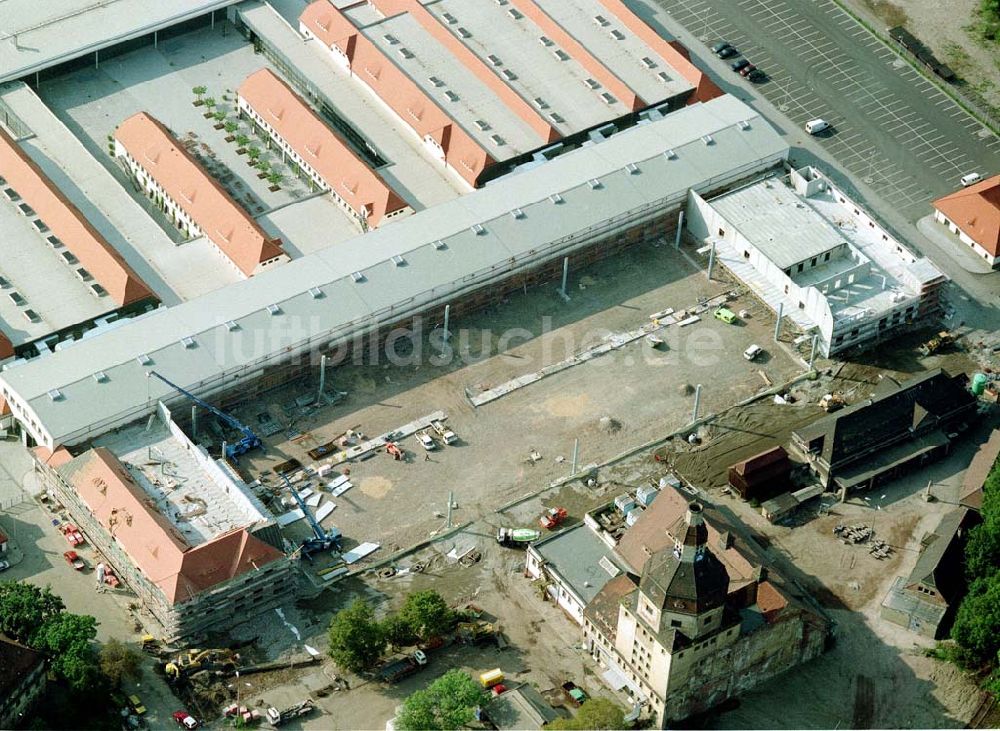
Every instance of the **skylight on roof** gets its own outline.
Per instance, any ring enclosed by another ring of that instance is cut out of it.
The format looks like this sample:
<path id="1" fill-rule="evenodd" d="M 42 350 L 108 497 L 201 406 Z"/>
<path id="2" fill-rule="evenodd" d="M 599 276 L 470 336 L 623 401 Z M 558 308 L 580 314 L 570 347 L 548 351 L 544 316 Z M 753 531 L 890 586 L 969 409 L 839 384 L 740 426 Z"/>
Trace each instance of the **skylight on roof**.
<path id="1" fill-rule="evenodd" d="M 273 316 L 280 314 L 282 311 L 278 304 L 274 303 L 267 305 L 266 309 L 269 314 Z"/>
<path id="2" fill-rule="evenodd" d="M 354 271 L 351 275 L 353 281 L 357 283 L 365 281 L 365 276 L 359 271 Z"/>

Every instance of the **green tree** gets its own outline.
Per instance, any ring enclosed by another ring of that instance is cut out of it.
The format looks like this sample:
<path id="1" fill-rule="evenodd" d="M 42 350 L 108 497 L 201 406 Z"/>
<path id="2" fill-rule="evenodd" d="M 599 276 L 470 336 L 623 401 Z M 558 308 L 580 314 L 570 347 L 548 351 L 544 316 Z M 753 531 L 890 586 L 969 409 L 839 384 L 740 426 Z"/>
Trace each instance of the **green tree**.
<path id="1" fill-rule="evenodd" d="M 372 609 L 366 601 L 359 599 L 333 616 L 328 632 L 330 655 L 338 665 L 356 672 L 369 668 L 380 658 L 386 646 L 386 642 L 380 623 L 376 620 Z"/>
<path id="2" fill-rule="evenodd" d="M 995 572 L 989 578 L 980 578 L 974 581 L 959 608 L 950 635 L 959 645 L 967 650 L 980 662 L 995 661 L 1000 645 L 1000 573 Z"/>
<path id="3" fill-rule="evenodd" d="M 267 177 L 268 182 L 273 186 L 279 186 L 284 180 L 284 175 L 279 172 L 272 170 Z"/>
<path id="4" fill-rule="evenodd" d="M 233 120 L 229 120 L 225 122 L 224 128 L 227 133 L 231 135 L 236 132 L 240 128 L 237 122 Z"/>
<path id="5" fill-rule="evenodd" d="M 592 698 L 584 702 L 575 717 L 567 719 L 560 718 L 548 724 L 547 728 L 561 730 L 612 730 L 621 729 L 625 726 L 623 710 L 612 702 L 604 698 Z"/>
<path id="6" fill-rule="evenodd" d="M 137 680 L 141 677 L 141 657 L 140 653 L 116 639 L 112 638 L 104 644 L 99 653 L 99 664 L 101 671 L 108 679 L 112 685 L 119 686 L 124 679 Z"/>
<path id="7" fill-rule="evenodd" d="M 388 644 L 396 648 L 404 647 L 412 644 L 417 639 L 409 623 L 404 618 L 397 614 L 388 616 L 381 624 L 383 635 Z"/>
<path id="8" fill-rule="evenodd" d="M 238 134 L 235 139 L 238 146 L 242 148 L 246 146 L 250 141 L 250 137 L 245 134 Z"/>
<path id="9" fill-rule="evenodd" d="M 262 160 L 257 163 L 257 167 L 258 171 L 265 174 L 265 175 L 269 172 L 271 168 L 271 164 L 266 160 Z"/>
<path id="10" fill-rule="evenodd" d="M 411 694 L 404 703 L 397 721 L 397 728 L 406 731 L 426 731 L 449 730 L 462 728 L 471 722 L 475 717 L 476 708 L 485 704 L 490 695 L 467 673 L 454 669 L 448 671 L 425 689 Z"/>
<path id="11" fill-rule="evenodd" d="M 425 641 L 433 637 L 439 636 L 449 631 L 455 625 L 455 615 L 442 596 L 434 590 L 426 590 L 412 593 L 408 595 L 400 611 L 400 615 L 411 627 L 413 634 Z"/>
<path id="12" fill-rule="evenodd" d="M 196 96 L 198 101 L 201 102 L 203 96 L 207 91 L 207 87 L 202 85 L 197 86 L 193 87 L 192 91 Z"/>
<path id="13" fill-rule="evenodd" d="M 42 588 L 23 582 L 0 582 L 0 632 L 24 644 L 33 646 L 35 635 L 47 620 L 59 614 L 65 608 L 61 598 L 51 593 L 48 587 Z"/>
<path id="14" fill-rule="evenodd" d="M 226 120 L 227 115 L 225 111 L 220 109 L 214 112 L 213 117 L 217 122 L 222 123 Z"/>
<path id="15" fill-rule="evenodd" d="M 207 97 L 204 101 L 205 106 L 207 106 L 210 110 L 216 106 L 218 101 L 213 97 Z"/>
<path id="16" fill-rule="evenodd" d="M 56 676 L 64 680 L 75 691 L 84 691 L 100 685 L 100 675 L 93 641 L 97 633 L 97 622 L 94 617 L 63 612 L 49 618 L 36 634 L 33 646 L 47 655 L 49 659 L 49 666 Z"/>
<path id="17" fill-rule="evenodd" d="M 255 165 L 261 154 L 261 151 L 258 147 L 254 146 L 247 149 L 247 154 L 250 160 L 251 160 L 251 164 Z"/>

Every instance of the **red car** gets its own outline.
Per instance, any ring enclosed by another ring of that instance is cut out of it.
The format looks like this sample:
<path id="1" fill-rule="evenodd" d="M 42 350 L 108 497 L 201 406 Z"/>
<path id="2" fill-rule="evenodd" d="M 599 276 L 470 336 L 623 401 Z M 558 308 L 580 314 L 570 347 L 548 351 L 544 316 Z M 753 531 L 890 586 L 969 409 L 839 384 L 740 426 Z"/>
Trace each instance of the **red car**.
<path id="1" fill-rule="evenodd" d="M 552 530 L 559 526 L 567 517 L 567 511 L 563 508 L 559 507 L 557 508 L 550 508 L 540 517 L 539 522 L 542 527 L 549 530 Z"/>
<path id="2" fill-rule="evenodd" d="M 70 544 L 75 547 L 83 544 L 85 541 L 78 528 L 73 524 L 67 524 L 62 529 L 65 537 Z"/>
<path id="3" fill-rule="evenodd" d="M 80 571 L 84 570 L 86 566 L 85 560 L 81 559 L 75 551 L 70 550 L 63 553 L 64 558 L 75 570 Z"/>
<path id="4" fill-rule="evenodd" d="M 185 711 L 181 710 L 173 712 L 172 717 L 177 724 L 183 728 L 188 729 L 197 729 L 201 723 Z"/>

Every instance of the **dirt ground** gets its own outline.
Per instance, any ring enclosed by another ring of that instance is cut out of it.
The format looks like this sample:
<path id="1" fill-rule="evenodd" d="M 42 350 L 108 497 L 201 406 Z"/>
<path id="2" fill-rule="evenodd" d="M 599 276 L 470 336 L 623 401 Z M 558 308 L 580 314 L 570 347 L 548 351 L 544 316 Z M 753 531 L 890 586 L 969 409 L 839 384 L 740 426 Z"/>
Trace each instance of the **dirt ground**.
<path id="1" fill-rule="evenodd" d="M 927 46 L 963 80 L 963 92 L 979 98 L 995 115 L 1000 113 L 1000 44 L 989 45 L 979 39 L 968 27 L 975 22 L 975 10 L 981 5 L 979 0 L 849 0 L 843 0 L 853 11 L 867 17 L 875 27 L 882 29 L 902 24 Z"/>
<path id="2" fill-rule="evenodd" d="M 681 309 L 730 289 L 726 283 L 710 281 L 670 247 L 647 246 L 571 275 L 572 300 L 566 304 L 549 284 L 516 296 L 488 311 L 451 321 L 457 349 L 468 343 L 468 356 L 446 365 L 431 364 L 426 333 L 414 348 L 413 364 L 341 364 L 328 369 L 327 388 L 349 392 L 345 401 L 297 418 L 292 428 L 267 439 L 267 452 L 248 455 L 243 465 L 252 477 L 291 457 L 312 464 L 307 452 L 354 428 L 374 437 L 441 409 L 461 441 L 427 455 L 412 436 L 401 441 L 408 458 L 399 463 L 383 453 L 348 466 L 354 488 L 335 500 L 337 507 L 329 520 L 344 532 L 347 547 L 368 540 L 383 544 L 371 561 L 430 537 L 443 528 L 449 491 L 455 492 L 454 524 L 473 521 L 522 494 L 536 491 L 569 472 L 575 439 L 579 439 L 579 465 L 595 463 L 681 427 L 691 418 L 694 385 L 704 382 L 699 413 L 718 411 L 775 383 L 783 383 L 802 371 L 802 363 L 769 340 L 774 321 L 760 305 L 743 296 L 728 305 L 751 313 L 739 326 L 727 325 L 706 314 L 693 326 L 665 330 L 667 350 L 653 350 L 642 338 L 611 353 L 553 375 L 475 409 L 466 398 L 466 388 L 490 387 L 564 359 L 614 333 L 634 329 L 647 322 L 649 314 L 671 307 Z M 273 392 L 266 401 L 235 409 L 250 424 L 264 408 L 276 414 L 314 384 Z M 751 364 L 738 356 L 752 342 L 763 344 L 768 354 Z M 292 538 L 304 536 L 309 527 L 302 520 L 285 531 Z M 290 441 L 288 431 L 307 435 Z M 536 462 L 528 458 L 533 450 L 541 456 Z"/>

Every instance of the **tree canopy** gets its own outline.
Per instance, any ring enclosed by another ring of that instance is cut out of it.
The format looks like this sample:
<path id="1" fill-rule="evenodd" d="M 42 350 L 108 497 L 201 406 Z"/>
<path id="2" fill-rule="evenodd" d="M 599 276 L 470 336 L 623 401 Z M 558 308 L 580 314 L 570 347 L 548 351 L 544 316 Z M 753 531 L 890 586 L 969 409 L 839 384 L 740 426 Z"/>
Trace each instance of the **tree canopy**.
<path id="1" fill-rule="evenodd" d="M 454 669 L 448 671 L 425 689 L 417 691 L 407 698 L 397 719 L 397 728 L 406 731 L 444 731 L 462 728 L 471 722 L 475 717 L 476 708 L 485 704 L 490 695 L 467 673 Z"/>
<path id="2" fill-rule="evenodd" d="M 141 655 L 135 650 L 116 639 L 112 638 L 101 649 L 99 655 L 99 663 L 101 671 L 109 680 L 113 684 L 117 686 L 124 680 L 138 680 L 141 675 Z"/>
<path id="3" fill-rule="evenodd" d="M 357 599 L 348 607 L 340 611 L 332 618 L 328 632 L 329 642 L 329 654 L 337 664 L 349 670 L 357 672 L 371 667 L 381 656 L 386 646 L 386 641 L 381 625 L 375 618 L 371 606 L 362 599 Z"/>
<path id="4" fill-rule="evenodd" d="M 49 659 L 49 666 L 56 676 L 65 680 L 73 690 L 85 690 L 94 686 L 100 681 L 93 642 L 97 633 L 97 622 L 95 617 L 68 613 L 60 613 L 48 619 L 36 633 L 34 647 L 46 653 Z"/>
<path id="5" fill-rule="evenodd" d="M 454 613 L 440 594 L 433 590 L 428 590 L 409 593 L 398 615 L 410 626 L 414 635 L 425 640 L 445 634 L 454 627 L 455 619 Z"/>
<path id="6" fill-rule="evenodd" d="M 558 719 L 548 724 L 547 728 L 561 730 L 614 730 L 624 728 L 624 713 L 622 709 L 612 702 L 604 698 L 592 698 L 584 702 L 575 717 L 567 719 Z"/>
<path id="7" fill-rule="evenodd" d="M 59 614 L 65 608 L 62 599 L 51 593 L 49 587 L 41 588 L 25 582 L 0 582 L 0 632 L 19 642 L 30 646 L 34 646 L 34 636 L 48 619 Z"/>

